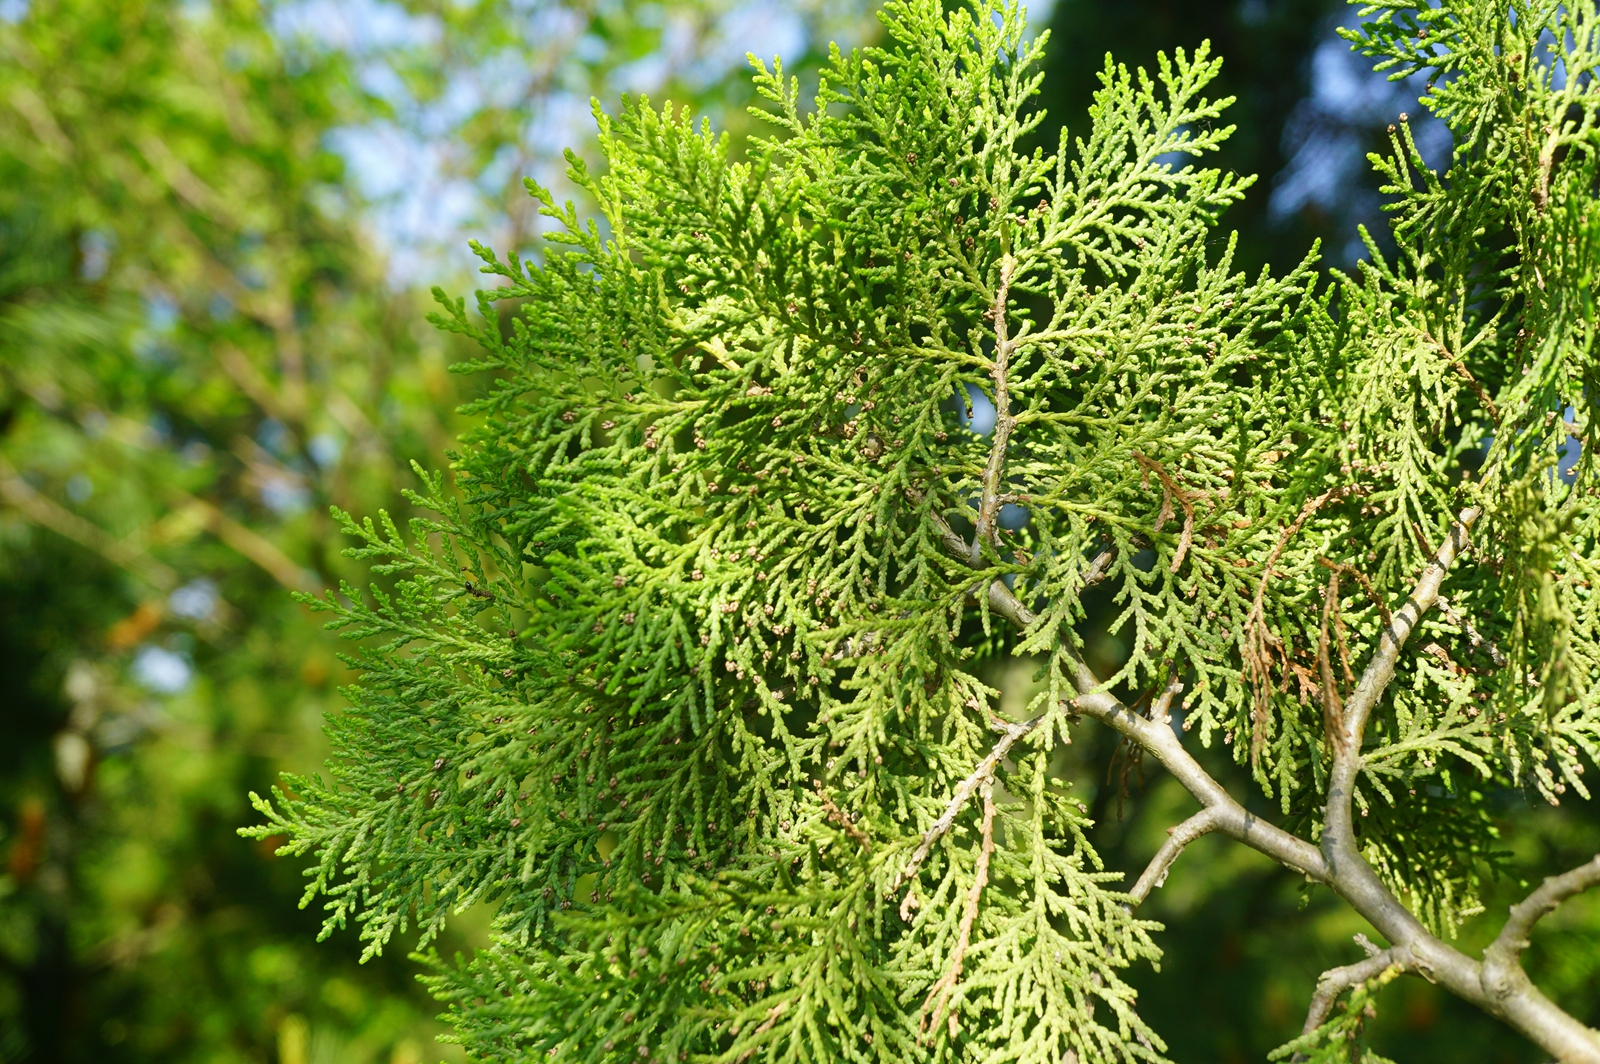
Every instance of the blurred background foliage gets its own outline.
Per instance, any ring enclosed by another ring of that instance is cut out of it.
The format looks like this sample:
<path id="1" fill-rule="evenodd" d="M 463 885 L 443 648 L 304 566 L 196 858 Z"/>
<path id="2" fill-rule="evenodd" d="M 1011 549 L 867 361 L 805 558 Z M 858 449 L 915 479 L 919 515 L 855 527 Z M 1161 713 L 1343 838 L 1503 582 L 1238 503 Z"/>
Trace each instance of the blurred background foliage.
<path id="1" fill-rule="evenodd" d="M 314 770 L 325 754 L 321 717 L 340 708 L 338 646 L 287 592 L 364 578 L 333 538 L 326 507 L 405 514 L 410 460 L 438 468 L 462 423 L 455 409 L 483 383 L 447 372 L 459 352 L 422 323 L 428 285 L 471 286 L 467 237 L 531 253 L 540 227 L 520 180 L 530 174 L 562 191 L 560 149 L 587 143 L 591 94 L 610 104 L 628 90 L 686 102 L 724 128 L 748 129 L 744 52 L 780 53 L 803 74 L 828 44 L 871 40 L 870 0 L 0 0 L 0 683 L 0 1062 L 107 1061 L 419 1064 L 453 1056 L 401 950 L 360 967 L 352 934 L 315 944 L 316 913 L 297 910 L 300 868 L 233 834 L 251 816 L 243 798 L 285 769 Z M 1226 60 L 1221 89 L 1239 97 L 1224 165 L 1262 178 L 1233 216 L 1245 266 L 1292 261 L 1320 237 L 1334 266 L 1355 258 L 1354 225 L 1382 217 L 1363 155 L 1416 92 L 1370 77 L 1331 32 L 1348 13 L 1334 0 L 1061 0 L 1032 14 L 1053 31 L 1042 107 L 1079 132 L 1106 51 L 1131 64 L 1210 38 Z M 1210 838 L 1194 846 L 1149 908 L 1170 923 L 1162 972 L 1144 976 L 1141 992 L 1179 1062 L 1257 1061 L 1298 1027 L 1317 971 L 1355 958 L 1359 921 L 1255 856 Z M 1400 1060 L 1535 1061 L 1514 1036 L 1414 979 L 1385 992 L 1378 1045 Z M 1147 780 L 1107 781 L 1110 739 L 1090 733 L 1062 766 L 1095 794 L 1098 841 L 1114 867 L 1139 868 L 1184 809 L 1180 791 L 1154 773 Z M 1535 942 L 1536 980 L 1593 1023 L 1600 1023 L 1600 903 L 1566 907 Z M 1571 863 L 1600 847 L 1600 813 L 1591 805 L 1535 810 L 1508 793 L 1497 796 L 1520 867 Z M 444 948 L 471 949 L 487 921 L 468 912 Z M 1008 698 L 1024 698 L 1027 668 L 996 674 Z M 1122 654 L 1116 635 L 1097 628 L 1092 647 L 1105 660 Z M 1446 158 L 1449 145 L 1418 124 L 1424 150 Z M 1249 788 L 1216 756 L 1237 795 Z"/>

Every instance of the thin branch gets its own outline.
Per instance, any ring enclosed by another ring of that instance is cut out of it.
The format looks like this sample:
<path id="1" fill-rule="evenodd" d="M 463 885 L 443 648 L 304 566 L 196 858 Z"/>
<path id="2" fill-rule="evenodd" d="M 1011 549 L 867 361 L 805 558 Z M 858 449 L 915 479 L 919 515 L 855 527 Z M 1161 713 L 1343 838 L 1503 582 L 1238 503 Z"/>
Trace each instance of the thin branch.
<path id="1" fill-rule="evenodd" d="M 1174 672 L 1163 692 L 1152 702 L 1151 709 L 1147 716 L 1153 721 L 1164 724 L 1171 724 L 1170 708 L 1175 697 L 1183 691 L 1184 685 L 1180 677 Z"/>
<path id="2" fill-rule="evenodd" d="M 286 411 L 272 384 L 243 351 L 231 344 L 222 343 L 215 346 L 213 350 L 217 363 L 240 390 L 268 415 L 286 423 L 293 424 L 293 420 Z"/>
<path id="3" fill-rule="evenodd" d="M 1071 679 L 1079 694 L 1070 704 L 1071 711 L 1092 717 L 1148 750 L 1205 807 L 1215 809 L 1217 830 L 1314 879 L 1326 882 L 1329 874 L 1322 855 L 1313 845 L 1250 813 L 1227 793 L 1184 748 L 1169 724 L 1156 722 L 1128 708 L 1104 687 L 1070 643 L 1063 643 L 1060 650 L 1071 666 Z M 992 611 L 1022 629 L 1031 626 L 1037 618 L 1001 581 L 993 581 L 988 588 L 988 601 Z"/>
<path id="4" fill-rule="evenodd" d="M 1330 640 L 1333 616 L 1338 607 L 1339 597 L 1339 573 L 1335 571 L 1329 575 L 1320 627 L 1317 659 L 1322 687 L 1322 703 L 1325 733 L 1331 747 L 1342 728 L 1343 704 L 1333 672 L 1330 648 Z"/>
<path id="5" fill-rule="evenodd" d="M 1309 1034 L 1324 1023 L 1337 998 L 1345 991 L 1377 977 L 1394 966 L 1408 971 L 1413 963 L 1407 950 L 1403 946 L 1383 950 L 1357 963 L 1325 971 L 1320 977 L 1301 1034 Z"/>
<path id="6" fill-rule="evenodd" d="M 971 560 L 969 544 L 952 529 L 948 521 L 939 513 L 931 511 L 928 516 L 948 554 L 974 568 L 979 567 Z M 1094 586 L 1106 579 L 1116 555 L 1115 544 L 1105 543 L 1085 567 L 1082 572 L 1079 590 Z M 908 494 L 914 502 L 922 502 L 922 494 L 908 488 Z M 974 587 L 971 594 L 978 594 L 980 590 Z"/>
<path id="7" fill-rule="evenodd" d="M 1079 590 L 1093 586 L 1103 581 L 1109 573 L 1110 566 L 1115 557 L 1115 547 L 1107 543 L 1096 555 L 1082 573 L 1082 582 Z"/>
<path id="8" fill-rule="evenodd" d="M 977 915 L 982 893 L 988 881 L 989 862 L 994 849 L 993 822 L 995 811 L 992 795 L 993 779 L 987 779 L 980 785 L 983 800 L 982 839 L 974 872 L 974 879 L 967 896 L 948 970 L 931 988 L 923 1006 L 922 1029 L 925 1033 L 931 1022 L 936 1024 L 942 1011 L 947 1021 L 950 1036 L 954 1038 L 958 1031 L 958 1021 L 953 1011 L 945 1012 L 945 1004 L 959 982 L 965 955 L 970 943 L 971 930 Z"/>
<path id="9" fill-rule="evenodd" d="M 904 868 L 896 877 L 889 889 L 889 895 L 897 893 L 901 886 L 913 879 L 939 839 L 950 831 L 956 819 L 972 794 L 992 782 L 995 769 L 1017 741 L 1031 732 L 1045 719 L 1045 712 L 1026 721 L 1003 724 L 999 741 L 968 776 L 957 784 L 950 800 L 942 814 L 923 835 Z M 910 895 L 902 906 L 901 917 L 909 920 Z"/>
<path id="10" fill-rule="evenodd" d="M 315 590 L 317 576 L 298 564 L 272 542 L 230 517 L 215 504 L 172 488 L 167 494 L 176 504 L 195 508 L 204 515 L 207 527 L 218 539 L 264 571 L 285 588 L 292 591 Z"/>
<path id="11" fill-rule="evenodd" d="M 1178 545 L 1169 569 L 1173 573 L 1177 573 L 1192 543 L 1195 520 L 1194 499 L 1197 495 L 1186 490 L 1171 477 L 1160 462 L 1149 458 L 1136 450 L 1130 454 L 1145 471 L 1145 479 L 1147 484 L 1149 473 L 1154 472 L 1162 484 L 1164 493 L 1162 507 L 1158 514 L 1156 531 L 1160 531 L 1173 516 L 1171 501 L 1176 498 L 1184 510 L 1185 517 Z"/>
<path id="12" fill-rule="evenodd" d="M 1492 987 L 1484 978 L 1487 969 L 1428 931 L 1379 879 L 1354 846 L 1349 824 L 1349 789 L 1360 766 L 1359 749 L 1366 721 L 1393 672 L 1402 646 L 1424 612 L 1437 600 L 1439 587 L 1451 563 L 1466 546 L 1466 532 L 1480 512 L 1475 508 L 1463 511 L 1445 543 L 1427 567 L 1412 594 L 1383 632 L 1378 650 L 1346 706 L 1335 767 L 1338 776 L 1330 783 L 1329 808 L 1343 814 L 1342 844 L 1325 823 L 1321 849 L 1245 811 L 1188 753 L 1169 725 L 1150 720 L 1131 710 L 1107 690 L 1068 641 L 1059 645 L 1078 695 L 1070 704 L 1070 712 L 1094 717 L 1150 752 L 1216 819 L 1216 830 L 1333 889 L 1399 949 L 1407 951 L 1411 968 L 1507 1023 L 1566 1064 L 1600 1064 L 1600 1035 L 1546 998 L 1516 964 L 1508 970 L 1509 984 Z M 1002 581 L 990 581 L 986 594 L 991 611 L 1021 629 L 1033 627 L 1038 618 Z"/>
<path id="13" fill-rule="evenodd" d="M 1294 520 L 1283 528 L 1263 567 L 1257 590 L 1243 626 L 1244 640 L 1241 649 L 1246 673 L 1252 681 L 1255 704 L 1251 714 L 1252 722 L 1251 759 L 1253 767 L 1258 761 L 1265 737 L 1265 725 L 1271 706 L 1273 652 L 1282 647 L 1282 640 L 1270 629 L 1265 616 L 1265 597 L 1274 569 L 1288 543 L 1314 513 L 1329 501 L 1344 494 L 1344 489 L 1335 488 L 1307 500 Z"/>
<path id="14" fill-rule="evenodd" d="M 1163 885 L 1173 864 L 1188 844 L 1218 828 L 1218 816 L 1213 808 L 1207 807 L 1174 827 L 1168 829 L 1168 837 L 1129 893 L 1132 903 L 1129 907 L 1130 911 L 1142 904 L 1153 890 Z"/>
<path id="15" fill-rule="evenodd" d="M 1008 374 L 1013 342 L 1008 338 L 1007 309 L 1010 287 L 1016 262 L 1008 253 L 1002 260 L 1000 266 L 1000 281 L 990 313 L 994 323 L 996 346 L 991 372 L 995 392 L 994 401 L 996 413 L 994 436 L 988 461 L 982 477 L 982 491 L 975 523 L 975 533 L 967 558 L 975 567 L 982 558 L 982 545 L 995 542 L 1003 472 L 1010 435 L 1016 422 L 1010 411 Z"/>
<path id="16" fill-rule="evenodd" d="M 1520 975 L 1520 956 L 1529 944 L 1529 936 L 1535 924 L 1570 898 L 1600 885 L 1600 854 L 1592 860 L 1561 875 L 1546 878 L 1540 886 L 1520 903 L 1511 908 L 1510 917 L 1495 940 L 1485 951 L 1482 977 L 1486 987 L 1495 994 L 1513 991 Z"/>
<path id="17" fill-rule="evenodd" d="M 1383 626 L 1387 628 L 1392 624 L 1393 618 L 1386 602 L 1376 589 L 1369 578 L 1360 570 L 1354 566 L 1334 561 L 1325 557 L 1319 556 L 1316 562 L 1337 574 L 1348 575 L 1358 583 L 1379 612 Z"/>
<path id="18" fill-rule="evenodd" d="M 1452 353 L 1447 346 L 1424 329 L 1421 334 L 1436 347 L 1449 365 L 1463 378 L 1479 400 L 1482 407 L 1489 415 L 1496 426 L 1500 425 L 1500 412 L 1485 388 L 1468 369 L 1464 361 L 1464 354 Z M 1547 180 L 1548 174 L 1547 170 L 1543 175 Z"/>
<path id="19" fill-rule="evenodd" d="M 241 227 L 230 206 L 227 197 L 220 194 L 194 173 L 161 138 L 148 131 L 136 138 L 136 147 L 149 165 L 180 198 L 220 227 L 226 229 L 237 229 Z"/>

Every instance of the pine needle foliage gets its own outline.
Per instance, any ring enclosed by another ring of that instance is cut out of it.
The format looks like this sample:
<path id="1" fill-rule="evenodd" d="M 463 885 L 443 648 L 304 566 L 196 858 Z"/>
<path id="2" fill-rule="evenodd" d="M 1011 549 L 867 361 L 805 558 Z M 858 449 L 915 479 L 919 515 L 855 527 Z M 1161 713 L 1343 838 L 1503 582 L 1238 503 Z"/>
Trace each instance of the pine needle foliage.
<path id="1" fill-rule="evenodd" d="M 1431 78 L 1423 100 L 1455 137 L 1448 174 L 1428 170 L 1401 114 L 1382 157 L 1397 249 L 1329 277 L 1308 259 L 1252 279 L 1235 271 L 1218 219 L 1249 182 L 1204 166 L 1230 130 L 1206 88 L 1220 64 L 1204 48 L 1160 57 L 1154 73 L 1106 62 L 1087 140 L 1026 153 L 1040 50 L 1013 4 L 894 0 L 883 8 L 883 46 L 832 55 L 809 108 L 781 67 L 752 59 L 768 132 L 739 151 L 685 111 L 628 98 L 614 116 L 595 106 L 603 170 L 568 153 L 572 176 L 604 213 L 594 222 L 530 183 L 554 229 L 538 264 L 475 247 L 499 285 L 468 306 L 441 293 L 437 325 L 477 341 L 490 389 L 447 483 L 424 470 L 412 528 L 338 515 L 383 584 L 314 602 L 361 645 L 350 711 L 332 721 L 332 779 L 291 777 L 251 834 L 287 834 L 286 853 L 316 855 L 306 899 L 325 897 L 328 933 L 354 919 L 371 955 L 414 922 L 428 942 L 451 914 L 482 900 L 497 906 L 494 945 L 469 962 L 433 959 L 430 980 L 476 1059 L 581 1062 L 1160 1062 L 1164 1050 L 1122 973 L 1160 955 L 1128 884 L 1088 844 L 1086 808 L 1050 766 L 1085 714 L 1109 722 L 1175 772 L 1224 821 L 1230 799 L 1176 767 L 1183 743 L 1228 747 L 1305 842 L 1267 851 L 1335 888 L 1394 939 L 1395 973 L 1443 951 L 1500 859 L 1487 793 L 1511 785 L 1558 801 L 1600 753 L 1600 629 L 1590 585 L 1600 560 L 1593 452 L 1582 446 L 1594 402 L 1598 17 L 1590 4 L 1375 3 L 1351 41 L 1393 75 Z M 1084 665 L 1082 591 L 1108 587 L 1130 655 L 1108 676 Z M 1002 718 L 981 670 L 1018 654 L 1038 662 L 1037 694 L 1022 718 Z M 1358 980 L 1347 1018 L 1283 1050 L 1343 1054 L 1382 978 Z M 1334 865 L 1345 832 L 1371 891 Z M 980 391 L 997 412 L 982 435 L 963 406 Z M 1234 837 L 1263 846 L 1253 818 Z"/>

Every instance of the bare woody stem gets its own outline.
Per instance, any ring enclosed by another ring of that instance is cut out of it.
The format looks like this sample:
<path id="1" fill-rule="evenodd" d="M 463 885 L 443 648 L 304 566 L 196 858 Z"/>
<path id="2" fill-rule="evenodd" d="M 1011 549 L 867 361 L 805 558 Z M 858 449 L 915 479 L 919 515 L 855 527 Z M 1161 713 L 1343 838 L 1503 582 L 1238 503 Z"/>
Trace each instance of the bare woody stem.
<path id="1" fill-rule="evenodd" d="M 1326 1021 L 1338 997 L 1348 990 L 1377 977 L 1392 968 L 1408 970 L 1412 967 L 1412 957 L 1403 946 L 1380 951 L 1357 963 L 1328 970 L 1319 978 L 1302 1031 L 1302 1035 L 1310 1034 Z M 1291 1059 L 1291 1064 L 1299 1064 L 1309 1059 L 1304 1053 L 1296 1053 Z"/>
<path id="2" fill-rule="evenodd" d="M 1107 691 L 1070 644 L 1061 648 L 1072 670 L 1071 679 L 1079 693 L 1072 703 L 1073 711 L 1099 720 L 1151 753 L 1204 807 L 1213 811 L 1218 831 L 1260 851 L 1291 868 L 1325 882 L 1328 874 L 1321 854 L 1313 845 L 1251 814 L 1235 800 L 1185 750 L 1167 721 L 1154 721 L 1134 711 Z M 990 609 L 1018 627 L 1027 629 L 1036 619 L 1034 614 L 1000 581 L 990 583 L 987 594 Z"/>
<path id="3" fill-rule="evenodd" d="M 959 1028 L 955 1010 L 946 1010 L 946 1003 L 958 984 L 963 968 L 965 954 L 970 944 L 971 931 L 978 913 L 982 894 L 988 882 L 989 865 L 994 849 L 993 826 L 995 811 L 992 790 L 994 781 L 990 778 L 983 781 L 980 787 L 983 804 L 981 831 L 982 839 L 974 871 L 974 878 L 967 894 L 955 944 L 946 973 L 930 989 L 923 1006 L 923 1031 L 927 1030 L 929 1024 L 937 1024 L 942 1012 L 946 1018 L 951 1038 L 955 1037 Z"/>
<path id="4" fill-rule="evenodd" d="M 1010 287 L 1016 263 L 1008 253 L 1000 262 L 1000 280 L 990 312 L 993 320 L 996 343 L 991 369 L 996 417 L 990 454 L 982 478 L 982 490 L 975 522 L 975 534 L 966 560 L 976 567 L 980 562 L 984 544 L 995 545 L 998 512 L 1002 502 L 1002 480 L 1009 440 L 1016 423 L 1010 408 L 1008 375 L 1010 359 L 1015 344 L 1008 335 L 1007 310 Z"/>
<path id="5" fill-rule="evenodd" d="M 1334 762 L 1329 781 L 1321 846 L 1330 877 L 1328 883 L 1397 948 L 1406 950 L 1415 969 L 1518 1030 L 1565 1064 L 1600 1064 L 1600 1034 L 1556 1006 L 1531 983 L 1513 955 L 1496 958 L 1492 948 L 1480 965 L 1429 932 L 1387 889 L 1359 851 L 1354 832 L 1352 799 L 1362 764 L 1361 752 L 1367 724 L 1395 673 L 1402 649 L 1425 613 L 1437 603 L 1443 581 L 1453 563 L 1468 547 L 1468 533 L 1482 511 L 1473 507 L 1462 510 L 1406 600 L 1392 615 L 1356 688 L 1343 707 L 1341 729 L 1334 737 Z"/>
<path id="6" fill-rule="evenodd" d="M 1380 951 L 1360 962 L 1326 971 L 1320 976 L 1301 1034 L 1309 1034 L 1325 1022 L 1336 1000 L 1345 991 L 1377 977 L 1392 967 L 1408 969 L 1412 963 L 1408 952 L 1401 946 Z"/>
<path id="7" fill-rule="evenodd" d="M 1404 604 L 1390 615 L 1380 636 L 1378 647 L 1341 713 L 1342 728 L 1334 734 L 1334 762 L 1330 776 L 1322 848 L 1331 867 L 1343 861 L 1367 867 L 1357 854 L 1352 817 L 1352 800 L 1355 781 L 1362 765 L 1361 748 L 1367 723 L 1392 679 L 1403 647 L 1424 614 L 1436 603 L 1444 577 L 1460 553 L 1467 549 L 1469 530 L 1481 513 L 1475 506 L 1462 511 Z"/>

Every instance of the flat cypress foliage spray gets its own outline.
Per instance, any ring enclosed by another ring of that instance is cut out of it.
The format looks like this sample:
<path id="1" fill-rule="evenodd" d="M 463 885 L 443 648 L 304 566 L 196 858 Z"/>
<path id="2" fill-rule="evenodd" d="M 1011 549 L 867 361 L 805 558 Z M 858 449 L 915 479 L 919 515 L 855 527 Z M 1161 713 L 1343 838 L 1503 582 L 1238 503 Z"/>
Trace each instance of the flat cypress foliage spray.
<path id="1" fill-rule="evenodd" d="M 501 288 L 446 305 L 438 325 L 477 339 L 492 386 L 454 468 L 462 499 L 426 471 L 414 527 L 340 517 L 387 584 L 316 602 L 363 644 L 350 712 L 332 721 L 333 781 L 295 777 L 251 830 L 318 857 L 307 897 L 326 896 L 329 931 L 354 917 L 372 954 L 415 920 L 427 940 L 451 913 L 484 899 L 498 906 L 493 947 L 429 976 L 475 1059 L 638 1063 L 952 1060 L 1060 1064 L 1164 1059 L 1123 973 L 1159 954 L 1138 907 L 1194 837 L 1219 831 L 1334 889 L 1387 940 L 1319 984 L 1295 1059 L 1355 1060 L 1367 1003 L 1396 975 L 1418 972 L 1512 1024 L 1561 1061 L 1600 1062 L 1600 1036 L 1540 995 L 1518 963 L 1535 920 L 1600 877 L 1600 860 L 1550 880 L 1518 908 L 1481 961 L 1450 944 L 1496 860 L 1488 786 L 1519 786 L 1556 802 L 1600 752 L 1595 466 L 1586 439 L 1595 389 L 1593 280 L 1600 248 L 1595 80 L 1600 24 L 1592 4 L 1375 3 L 1352 41 L 1394 75 L 1432 78 L 1423 100 L 1456 138 L 1447 176 L 1427 169 L 1400 114 L 1385 158 L 1398 251 L 1324 283 L 1308 260 L 1252 280 L 1234 271 L 1217 220 L 1246 182 L 1203 165 L 1230 130 L 1205 88 L 1219 64 L 1202 49 L 1133 73 L 1107 60 L 1087 141 L 1022 155 L 1043 38 L 1028 40 L 1015 5 L 896 0 L 883 9 L 884 46 L 832 57 L 809 110 L 779 66 L 754 65 L 770 133 L 734 162 L 727 138 L 640 98 L 597 118 L 604 170 L 570 169 L 605 214 L 603 227 L 530 185 L 555 227 L 540 265 L 478 249 Z M 1106 726 L 1179 778 L 1200 804 L 1134 883 L 1103 865 L 1085 837 L 1085 809 L 1050 764 L 1078 728 Z M 1109 586 L 1131 655 L 1112 675 L 1095 675 L 1083 658 L 1081 592 Z M 1193 760 L 1193 747 L 1221 743 L 1283 813 L 1277 823 L 1250 814 Z M 1023 716 L 1001 717 L 979 668 L 1017 654 L 1038 663 L 1037 694 Z M 992 432 L 978 435 L 961 407 L 978 390 L 996 410 Z M 1353 1008 L 1323 1024 L 1345 990 Z"/>

